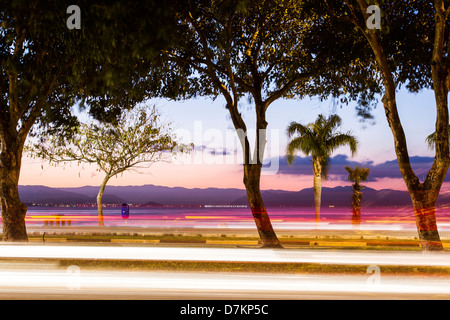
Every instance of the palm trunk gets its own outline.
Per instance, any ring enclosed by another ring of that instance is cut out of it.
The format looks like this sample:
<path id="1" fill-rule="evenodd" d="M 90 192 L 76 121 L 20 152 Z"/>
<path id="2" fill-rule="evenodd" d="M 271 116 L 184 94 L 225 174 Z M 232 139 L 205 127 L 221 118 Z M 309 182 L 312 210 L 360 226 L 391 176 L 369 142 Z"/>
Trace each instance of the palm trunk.
<path id="1" fill-rule="evenodd" d="M 280 248 L 282 247 L 273 228 L 268 214 L 261 195 L 260 188 L 261 165 L 257 164 L 244 164 L 244 183 L 247 193 L 247 197 L 252 213 L 263 247 L 270 248 Z"/>
<path id="2" fill-rule="evenodd" d="M 4 144 L 0 156 L 0 181 L 1 203 L 1 209 L 3 229 L 3 241 L 28 241 L 27 233 L 25 223 L 25 216 L 28 208 L 21 201 L 19 195 L 18 186 L 22 154 L 22 143 L 17 145 L 14 140 L 4 142 Z"/>
<path id="3" fill-rule="evenodd" d="M 317 158 L 313 158 L 313 164 L 314 186 L 314 197 L 315 213 L 315 217 L 316 227 L 320 222 L 320 218 L 321 200 L 322 178 L 322 167 L 320 161 L 321 160 Z"/>
<path id="4" fill-rule="evenodd" d="M 353 186 L 352 207 L 352 223 L 355 224 L 360 224 L 361 218 L 361 205 L 362 193 L 361 191 L 362 187 L 356 182 Z"/>
<path id="5" fill-rule="evenodd" d="M 321 176 L 319 175 L 314 175 L 314 195 L 315 215 L 315 221 L 317 225 L 320 221 L 321 198 Z"/>
<path id="6" fill-rule="evenodd" d="M 110 178 L 110 176 L 106 175 L 100 187 L 99 191 L 97 195 L 97 199 L 98 217 L 98 226 L 104 226 L 103 210 L 102 199 L 106 185 Z"/>

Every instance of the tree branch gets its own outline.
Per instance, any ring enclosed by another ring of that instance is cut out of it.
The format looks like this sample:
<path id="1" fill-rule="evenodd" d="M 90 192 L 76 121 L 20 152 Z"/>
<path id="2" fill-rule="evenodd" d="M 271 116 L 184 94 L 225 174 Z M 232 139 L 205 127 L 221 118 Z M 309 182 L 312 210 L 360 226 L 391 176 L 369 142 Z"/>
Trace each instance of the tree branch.
<path id="1" fill-rule="evenodd" d="M 57 74 L 55 72 L 48 80 L 42 91 L 43 91 L 33 106 L 32 106 L 28 116 L 26 119 L 23 119 L 21 127 L 18 134 L 20 140 L 24 143 L 32 126 L 41 112 L 44 104 L 48 97 L 52 91 L 57 78 Z M 26 110 L 25 106 L 23 110 Z"/>
<path id="2" fill-rule="evenodd" d="M 308 78 L 312 76 L 312 72 L 306 72 L 308 73 L 303 73 L 294 77 L 290 80 L 281 88 L 280 89 L 275 91 L 264 101 L 265 109 L 266 110 L 271 103 L 280 98 L 284 95 L 294 86 L 299 82 Z"/>

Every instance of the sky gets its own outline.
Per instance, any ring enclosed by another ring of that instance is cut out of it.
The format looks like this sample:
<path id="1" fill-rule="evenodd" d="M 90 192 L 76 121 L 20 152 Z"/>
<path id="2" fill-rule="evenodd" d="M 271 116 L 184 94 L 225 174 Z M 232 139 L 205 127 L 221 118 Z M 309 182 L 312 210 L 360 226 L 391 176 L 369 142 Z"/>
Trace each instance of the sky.
<path id="1" fill-rule="evenodd" d="M 371 176 L 366 185 L 376 189 L 388 189 L 406 190 L 404 183 L 399 174 L 394 149 L 393 138 L 387 123 L 381 101 L 372 113 L 374 120 L 362 122 L 357 116 L 354 105 L 342 106 L 331 101 L 321 101 L 317 99 L 289 100 L 280 99 L 272 104 L 267 111 L 268 131 L 268 143 L 265 154 L 265 169 L 261 181 L 261 189 L 299 190 L 313 186 L 311 161 L 299 152 L 295 165 L 289 166 L 284 159 L 287 142 L 286 128 L 291 121 L 307 124 L 314 121 L 319 114 L 329 115 L 335 113 L 342 118 L 341 132 L 349 131 L 356 136 L 359 142 L 357 153 L 353 158 L 348 147 L 339 148 L 332 155 L 329 180 L 323 183 L 323 187 L 330 187 L 351 185 L 343 169 L 345 165 L 364 165 L 371 168 Z M 191 154 L 178 157 L 167 162 L 155 163 L 149 168 L 127 172 L 110 180 L 109 185 L 139 185 L 150 184 L 173 187 L 200 188 L 244 188 L 241 155 L 241 148 L 223 99 L 213 100 L 206 98 L 181 101 L 153 100 L 146 102 L 151 105 L 156 105 L 164 119 L 173 123 L 173 128 L 178 138 L 184 143 L 194 143 L 195 147 Z M 425 143 L 426 136 L 434 131 L 435 117 L 435 107 L 433 91 L 424 91 L 414 94 L 399 90 L 398 95 L 398 109 L 407 138 L 410 157 L 420 179 L 425 174 L 431 165 L 434 154 Z M 45 161 L 24 155 L 20 180 L 20 185 L 43 185 L 51 187 L 76 187 L 88 185 L 100 185 L 104 175 L 93 165 L 82 165 L 72 164 L 54 166 Z M 249 129 L 254 129 L 254 109 L 243 101 L 241 112 Z M 443 191 L 450 190 L 445 181 Z"/>

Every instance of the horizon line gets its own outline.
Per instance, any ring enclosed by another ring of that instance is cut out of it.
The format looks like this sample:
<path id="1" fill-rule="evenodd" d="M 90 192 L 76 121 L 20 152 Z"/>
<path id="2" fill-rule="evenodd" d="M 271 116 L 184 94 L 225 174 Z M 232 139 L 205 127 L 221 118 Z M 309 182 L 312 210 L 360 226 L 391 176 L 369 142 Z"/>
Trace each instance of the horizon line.
<path id="1" fill-rule="evenodd" d="M 235 190 L 246 191 L 246 188 L 225 188 L 215 187 L 199 188 L 201 187 L 194 188 L 179 186 L 173 186 L 175 187 L 161 185 L 147 184 L 143 184 L 141 185 L 126 185 L 122 186 L 116 185 L 107 185 L 106 188 L 111 187 L 125 188 L 140 187 L 151 186 L 156 187 L 160 187 L 172 189 L 179 188 L 190 190 L 206 190 L 210 189 L 229 190 Z M 43 187 L 53 189 L 77 189 L 89 187 L 90 188 L 97 188 L 101 187 L 97 185 L 86 185 L 74 187 L 55 187 L 39 184 L 34 185 L 28 184 L 22 185 L 24 184 L 19 184 L 19 187 Z M 261 191 L 271 191 L 294 192 L 298 192 L 309 189 L 313 189 L 314 187 L 305 188 L 293 191 L 292 190 L 274 189 L 261 189 Z M 402 190 L 386 188 L 381 189 L 377 189 L 372 187 L 364 186 L 367 189 L 378 191 L 388 190 L 395 191 L 403 191 L 408 192 L 408 190 Z M 340 186 L 330 187 L 322 186 L 322 189 L 331 189 L 351 187 L 351 185 L 344 186 Z"/>

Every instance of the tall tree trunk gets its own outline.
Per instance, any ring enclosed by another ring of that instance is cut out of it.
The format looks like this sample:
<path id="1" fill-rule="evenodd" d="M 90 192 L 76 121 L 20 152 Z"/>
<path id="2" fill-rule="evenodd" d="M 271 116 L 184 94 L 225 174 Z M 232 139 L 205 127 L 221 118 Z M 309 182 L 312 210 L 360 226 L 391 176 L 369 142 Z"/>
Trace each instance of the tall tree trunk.
<path id="1" fill-rule="evenodd" d="M 244 183 L 247 193 L 247 197 L 252 213 L 257 229 L 263 245 L 263 247 L 270 248 L 278 248 L 282 247 L 274 231 L 268 214 L 261 195 L 260 187 L 261 165 L 259 164 L 244 164 Z"/>
<path id="2" fill-rule="evenodd" d="M 25 218 L 27 210 L 26 205 L 22 203 L 19 197 L 18 186 L 17 182 L 12 181 L 11 177 L 2 173 L 1 175 L 0 182 L 2 190 L 1 204 L 1 208 L 3 228 L 3 241 L 28 241 L 27 233 L 25 223 Z"/>
<path id="3" fill-rule="evenodd" d="M 437 198 L 449 165 L 448 154 L 444 160 L 438 155 L 436 155 L 433 165 L 428 173 L 425 181 L 422 184 L 412 169 L 407 149 L 405 136 L 399 120 L 396 121 L 392 118 L 399 118 L 397 113 L 390 113 L 391 109 L 385 113 L 393 133 L 395 148 L 400 171 L 404 180 L 411 198 L 414 210 L 414 214 L 419 237 L 423 251 L 438 250 L 443 250 L 436 222 L 435 209 Z M 385 104 L 395 104 L 395 100 L 389 103 L 385 99 Z M 446 139 L 449 139 L 447 134 Z"/>
<path id="4" fill-rule="evenodd" d="M 267 125 L 265 118 L 265 110 L 266 106 L 258 99 L 258 103 L 254 103 L 257 115 L 256 143 L 255 147 L 253 160 L 252 160 L 246 125 L 238 111 L 237 104 L 233 103 L 231 96 L 228 96 L 227 103 L 227 108 L 230 112 L 231 118 L 243 150 L 244 156 L 244 176 L 243 180 L 247 195 L 247 199 L 261 240 L 264 248 L 282 248 L 281 244 L 275 233 L 261 195 L 260 186 L 260 181 L 262 166 L 262 162 L 266 140 L 265 132 Z"/>
<path id="5" fill-rule="evenodd" d="M 384 83 L 385 92 L 382 101 L 388 123 L 393 135 L 396 154 L 400 171 L 412 200 L 417 228 L 423 251 L 434 250 L 443 250 L 436 223 L 435 210 L 436 200 L 448 169 L 450 161 L 449 157 L 448 128 L 449 119 L 447 102 L 448 88 L 446 84 L 447 74 L 438 67 L 440 63 L 432 63 L 433 86 L 436 98 L 436 153 L 433 165 L 429 171 L 425 181 L 421 183 L 413 170 L 410 162 L 405 133 L 403 129 L 397 108 L 396 99 L 395 82 L 382 47 L 374 32 L 370 30 L 368 38 L 380 67 Z M 433 54 L 433 60 L 439 60 L 437 47 L 435 43 Z M 437 25 L 436 34 L 441 29 Z"/>
<path id="6" fill-rule="evenodd" d="M 19 195 L 18 187 L 21 163 L 23 144 L 17 142 L 17 139 L 12 139 L 3 142 L 2 147 L 2 151 L 0 155 L 0 185 L 1 207 L 3 230 L 3 241 L 28 241 L 27 233 L 25 223 L 25 216 L 28 208 L 21 201 Z"/>
<path id="7" fill-rule="evenodd" d="M 104 193 L 106 185 L 110 178 L 110 176 L 106 175 L 100 187 L 99 191 L 97 195 L 97 199 L 98 217 L 98 226 L 104 226 L 103 210 L 102 197 Z"/>
<path id="8" fill-rule="evenodd" d="M 413 203 L 414 212 L 417 229 L 421 246 L 424 251 L 443 251 L 443 246 L 437 228 L 435 211 L 437 199 L 439 192 L 427 190 L 422 190 L 410 193 Z"/>
<path id="9" fill-rule="evenodd" d="M 320 220 L 321 198 L 322 182 L 322 166 L 320 162 L 320 159 L 314 157 L 313 161 L 313 165 L 314 185 L 314 194 L 315 214 L 315 218 L 316 226 L 319 224 Z"/>

